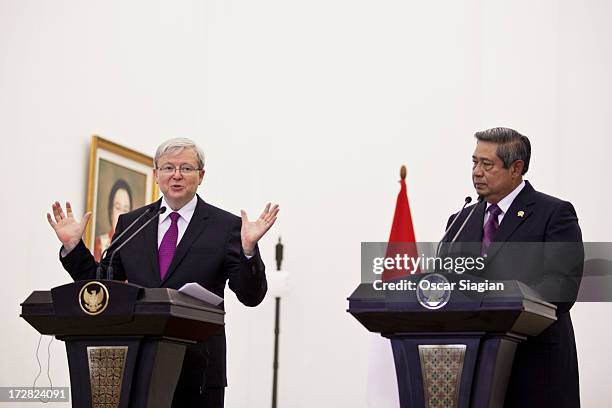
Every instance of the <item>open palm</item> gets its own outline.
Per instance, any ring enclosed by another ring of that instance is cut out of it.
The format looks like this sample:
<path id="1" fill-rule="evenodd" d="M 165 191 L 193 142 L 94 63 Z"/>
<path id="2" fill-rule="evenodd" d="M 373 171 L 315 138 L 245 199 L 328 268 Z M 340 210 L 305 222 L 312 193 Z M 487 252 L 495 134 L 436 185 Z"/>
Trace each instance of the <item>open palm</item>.
<path id="1" fill-rule="evenodd" d="M 244 252 L 248 255 L 252 255 L 255 249 L 256 244 L 261 238 L 272 226 L 275 223 L 279 209 L 278 205 L 271 206 L 271 203 L 268 203 L 257 220 L 253 221 L 249 221 L 247 214 L 244 210 L 241 210 L 242 225 L 241 228 L 241 240 Z"/>
<path id="2" fill-rule="evenodd" d="M 65 215 L 59 202 L 56 201 L 52 206 L 53 217 L 50 213 L 47 213 L 47 219 L 49 223 L 54 230 L 58 238 L 62 243 L 64 247 L 67 251 L 71 251 L 78 244 L 82 237 L 86 227 L 91 217 L 91 212 L 86 213 L 83 217 L 80 222 L 74 218 L 71 206 L 69 202 L 66 202 L 66 213 Z"/>

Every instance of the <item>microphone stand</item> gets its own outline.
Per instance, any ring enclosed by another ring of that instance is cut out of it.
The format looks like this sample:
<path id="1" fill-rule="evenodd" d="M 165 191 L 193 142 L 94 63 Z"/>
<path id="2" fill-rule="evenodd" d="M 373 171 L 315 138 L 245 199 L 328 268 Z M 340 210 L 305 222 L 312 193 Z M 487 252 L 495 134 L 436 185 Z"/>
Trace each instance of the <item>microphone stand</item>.
<path id="1" fill-rule="evenodd" d="M 96 280 L 101 280 L 103 269 L 103 265 L 106 254 L 127 232 L 132 229 L 133 226 L 146 215 L 154 211 L 154 207 L 150 207 L 145 211 L 138 217 L 116 237 L 114 237 L 108 247 L 102 252 L 99 263 L 96 269 Z"/>
<path id="2" fill-rule="evenodd" d="M 274 340 L 274 349 L 273 372 L 272 406 L 272 408 L 277 408 L 277 396 L 278 374 L 278 365 L 279 367 L 278 358 L 279 345 L 280 319 L 280 297 L 276 296 L 275 299 L 275 317 Z M 283 245 L 280 236 L 276 248 L 276 257 L 277 271 L 281 271 L 281 265 L 283 257 Z"/>
<path id="3" fill-rule="evenodd" d="M 166 207 L 164 206 L 157 211 L 155 215 L 148 220 L 141 226 L 132 234 L 117 247 L 112 253 L 110 257 L 109 264 L 107 268 L 107 280 L 113 280 L 113 260 L 116 253 L 121 249 L 136 235 L 150 223 L 158 217 L 158 216 L 166 211 Z"/>
<path id="4" fill-rule="evenodd" d="M 449 244 L 448 251 L 448 253 L 450 256 L 452 247 L 455 242 L 465 227 L 467 223 L 470 219 L 478 206 L 483 200 L 483 196 L 479 196 L 477 200 L 477 202 L 473 207 L 460 227 Z"/>
<path id="5" fill-rule="evenodd" d="M 440 255 L 439 254 L 443 240 L 445 239 L 452 228 L 457 221 L 459 219 L 465 208 L 472 200 L 471 196 L 467 196 L 464 201 L 464 203 L 459 213 L 458 212 L 451 223 L 444 233 L 437 245 L 436 252 L 436 254 L 435 252 L 436 258 Z"/>

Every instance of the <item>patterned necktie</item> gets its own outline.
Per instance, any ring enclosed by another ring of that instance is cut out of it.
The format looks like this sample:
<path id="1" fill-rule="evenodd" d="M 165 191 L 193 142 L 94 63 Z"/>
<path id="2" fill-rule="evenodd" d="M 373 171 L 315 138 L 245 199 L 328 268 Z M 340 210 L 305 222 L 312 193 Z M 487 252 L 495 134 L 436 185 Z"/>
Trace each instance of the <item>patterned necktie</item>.
<path id="1" fill-rule="evenodd" d="M 160 278 L 163 280 L 171 263 L 176 250 L 178 235 L 178 225 L 177 221 L 180 216 L 178 212 L 173 212 L 168 215 L 171 219 L 171 224 L 169 228 L 166 232 L 163 238 L 158 251 L 158 258 L 160 270 Z"/>
<path id="2" fill-rule="evenodd" d="M 502 211 L 497 204 L 491 204 L 487 210 L 489 213 L 489 217 L 484 227 L 484 232 L 482 242 L 481 255 L 484 255 L 492 242 L 496 233 L 499 228 L 498 217 L 502 212 Z"/>

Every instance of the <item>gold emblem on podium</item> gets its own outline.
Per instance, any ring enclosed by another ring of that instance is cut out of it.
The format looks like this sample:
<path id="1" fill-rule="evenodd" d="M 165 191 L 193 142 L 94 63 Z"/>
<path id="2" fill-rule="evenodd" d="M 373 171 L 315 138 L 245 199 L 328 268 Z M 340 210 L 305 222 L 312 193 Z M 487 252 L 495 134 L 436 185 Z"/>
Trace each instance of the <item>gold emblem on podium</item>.
<path id="1" fill-rule="evenodd" d="M 79 293 L 79 303 L 82 310 L 89 315 L 97 315 L 103 312 L 107 307 L 109 300 L 109 295 L 108 290 L 102 283 L 95 281 L 88 283 L 82 287 Z"/>

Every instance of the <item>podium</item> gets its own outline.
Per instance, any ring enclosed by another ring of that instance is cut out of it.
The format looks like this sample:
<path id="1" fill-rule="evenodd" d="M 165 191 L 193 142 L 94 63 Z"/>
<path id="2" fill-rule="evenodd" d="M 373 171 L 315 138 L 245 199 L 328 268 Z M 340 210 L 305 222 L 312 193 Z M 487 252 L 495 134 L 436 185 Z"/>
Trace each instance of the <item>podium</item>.
<path id="1" fill-rule="evenodd" d="M 187 345 L 203 340 L 220 331 L 224 324 L 224 310 L 167 288 L 144 288 L 133 284 L 102 280 L 79 281 L 54 288 L 50 291 L 34 291 L 22 304 L 22 317 L 42 334 L 55 336 L 66 344 L 70 374 L 72 404 L 76 407 L 109 408 L 145 407 L 150 408 L 170 407 L 181 369 Z"/>
<path id="2" fill-rule="evenodd" d="M 539 334 L 556 320 L 556 307 L 542 300 L 539 294 L 520 282 L 514 281 L 502 281 L 504 291 L 464 292 L 453 292 L 446 304 L 436 309 L 430 309 L 422 305 L 417 298 L 418 290 L 376 291 L 372 284 L 361 284 L 349 298 L 349 312 L 367 329 L 390 339 L 393 353 L 398 384 L 400 407 L 405 408 L 486 408 L 502 408 L 517 344 L 529 337 Z M 419 274 L 404 279 L 418 284 Z"/>

